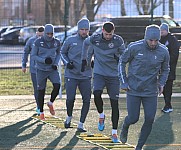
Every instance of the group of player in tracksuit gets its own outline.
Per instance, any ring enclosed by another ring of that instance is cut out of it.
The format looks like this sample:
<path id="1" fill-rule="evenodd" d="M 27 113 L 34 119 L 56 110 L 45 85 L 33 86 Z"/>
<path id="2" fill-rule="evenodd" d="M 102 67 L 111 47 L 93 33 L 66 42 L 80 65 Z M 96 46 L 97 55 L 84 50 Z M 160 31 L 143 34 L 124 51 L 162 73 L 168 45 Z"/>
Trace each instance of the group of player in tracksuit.
<path id="1" fill-rule="evenodd" d="M 61 59 L 65 66 L 65 74 L 66 100 L 67 116 L 64 124 L 65 128 L 71 127 L 71 122 L 73 118 L 73 111 L 77 88 L 78 88 L 82 97 L 82 106 L 80 119 L 78 124 L 77 131 L 82 132 L 88 131 L 83 127 L 89 110 L 92 90 L 92 79 L 93 81 L 93 88 L 94 102 L 99 115 L 98 124 L 98 130 L 103 131 L 105 127 L 105 122 L 106 116 L 104 112 L 102 94 L 105 86 L 110 99 L 112 113 L 111 117 L 112 125 L 112 134 L 111 138 L 114 143 L 119 142 L 117 132 L 119 117 L 119 104 L 118 102 L 120 90 L 120 83 L 122 89 L 127 91 L 127 107 L 128 115 L 126 116 L 121 129 L 120 139 L 122 143 L 126 143 L 127 139 L 129 126 L 137 122 L 140 114 L 140 106 L 142 102 L 144 109 L 145 117 L 145 121 L 142 127 L 140 136 L 135 150 L 141 150 L 145 143 L 151 131 L 155 116 L 157 107 L 157 96 L 163 92 L 163 88 L 167 80 L 169 69 L 169 54 L 167 48 L 159 42 L 161 36 L 159 27 L 155 25 L 148 26 L 145 31 L 145 36 L 143 40 L 130 43 L 126 49 L 122 37 L 114 34 L 115 27 L 113 23 L 109 22 L 105 22 L 103 25 L 101 34 L 88 35 L 90 28 L 90 24 L 88 19 L 82 19 L 77 23 L 78 29 L 77 34 L 69 37 L 64 41 L 63 45 L 53 36 L 54 30 L 52 25 L 50 24 L 45 25 L 44 35 L 35 41 L 32 50 L 32 58 L 36 63 L 36 75 L 38 95 L 37 97 L 38 107 L 40 110 L 40 119 L 45 120 L 43 108 L 47 78 L 51 81 L 53 85 L 50 101 L 47 104 L 52 115 L 55 115 L 53 104 L 54 101 L 59 92 L 61 84 L 59 74 L 57 69 Z M 128 71 L 126 71 L 126 65 L 128 62 Z"/>

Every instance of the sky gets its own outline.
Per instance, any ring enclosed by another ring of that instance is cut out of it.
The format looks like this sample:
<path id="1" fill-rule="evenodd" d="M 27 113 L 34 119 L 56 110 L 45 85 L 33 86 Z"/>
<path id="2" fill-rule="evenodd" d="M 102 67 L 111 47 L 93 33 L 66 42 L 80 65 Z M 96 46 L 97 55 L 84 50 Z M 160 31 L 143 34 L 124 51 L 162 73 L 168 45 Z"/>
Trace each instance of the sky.
<path id="1" fill-rule="evenodd" d="M 104 1 L 100 8 L 99 9 L 98 14 L 97 12 L 96 18 L 103 17 L 109 17 L 113 16 L 114 17 L 119 16 L 121 15 L 120 10 L 120 0 L 104 0 Z M 135 2 L 134 4 L 133 0 L 125 0 L 125 7 L 127 15 L 128 16 L 133 16 L 138 15 L 138 13 L 136 9 Z M 180 21 L 181 21 L 181 11 L 179 10 L 181 7 L 181 0 L 175 0 L 174 3 L 174 19 Z M 163 5 L 160 5 L 159 7 L 154 10 L 154 15 L 163 15 Z M 168 15 L 169 15 L 168 8 L 168 1 L 170 0 L 165 0 L 165 14 Z"/>

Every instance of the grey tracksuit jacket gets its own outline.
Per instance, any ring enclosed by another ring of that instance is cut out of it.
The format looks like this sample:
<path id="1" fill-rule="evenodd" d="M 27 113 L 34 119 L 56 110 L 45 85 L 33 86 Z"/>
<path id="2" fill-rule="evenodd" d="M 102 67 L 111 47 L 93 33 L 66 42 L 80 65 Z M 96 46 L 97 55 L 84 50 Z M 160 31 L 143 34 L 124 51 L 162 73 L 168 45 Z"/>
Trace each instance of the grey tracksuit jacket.
<path id="1" fill-rule="evenodd" d="M 168 75 L 169 71 L 169 55 L 168 51 L 166 47 L 160 43 L 159 42 L 155 50 L 151 50 L 147 44 L 145 40 L 139 40 L 141 41 L 134 42 L 129 45 L 125 52 L 121 57 L 119 65 L 119 75 L 121 83 L 121 88 L 126 88 L 129 86 L 130 90 L 126 93 L 135 96 L 156 96 L 158 93 L 158 88 L 160 85 L 163 86 L 165 85 Z M 126 64 L 129 63 L 128 72 L 126 75 Z"/>
<path id="2" fill-rule="evenodd" d="M 82 49 L 82 60 L 85 59 L 87 59 L 87 54 L 89 50 L 88 51 L 88 46 L 92 46 L 93 47 L 94 55 L 94 68 L 93 72 L 96 74 L 103 75 L 103 76 L 116 77 L 118 76 L 118 63 L 120 55 L 122 54 L 125 49 L 124 41 L 123 40 L 120 36 L 114 34 L 111 40 L 106 40 L 102 38 L 102 34 L 97 34 L 89 37 L 84 41 Z"/>
<path id="3" fill-rule="evenodd" d="M 91 77 L 92 75 L 92 70 L 90 66 L 92 55 L 93 52 L 91 47 L 90 46 L 90 50 L 88 54 L 88 63 L 87 67 L 86 67 L 84 72 L 81 72 L 81 63 L 82 63 L 81 59 L 82 45 L 85 38 L 82 38 L 77 32 L 77 34 L 67 38 L 61 48 L 61 58 L 65 66 L 70 62 L 72 61 L 73 62 L 74 68 L 72 69 L 65 68 L 65 77 L 69 78 L 80 79 L 87 79 Z"/>
<path id="4" fill-rule="evenodd" d="M 44 37 L 40 37 L 42 38 L 38 38 L 34 43 L 33 49 L 32 52 L 32 56 L 34 60 L 35 58 L 36 64 L 36 68 L 43 71 L 51 71 L 53 70 L 52 66 L 53 65 L 57 65 L 58 66 L 60 59 L 60 52 L 61 44 L 59 40 L 55 38 L 47 44 L 47 41 L 44 40 Z M 50 65 L 51 64 L 45 64 L 45 60 L 47 57 L 51 57 L 52 61 L 52 65 Z"/>
<path id="5" fill-rule="evenodd" d="M 22 59 L 22 68 L 26 68 L 27 67 L 28 57 L 30 53 L 30 72 L 32 73 L 36 73 L 35 62 L 32 58 L 32 50 L 34 41 L 39 37 L 35 35 L 36 36 L 31 37 L 27 42 L 24 48 L 24 51 Z"/>

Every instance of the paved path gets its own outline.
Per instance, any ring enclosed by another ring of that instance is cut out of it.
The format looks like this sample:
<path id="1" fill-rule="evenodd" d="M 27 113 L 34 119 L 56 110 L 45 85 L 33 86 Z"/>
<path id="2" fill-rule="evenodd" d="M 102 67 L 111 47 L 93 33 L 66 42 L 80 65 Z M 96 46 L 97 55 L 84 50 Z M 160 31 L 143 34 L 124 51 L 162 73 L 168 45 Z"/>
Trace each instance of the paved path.
<path id="1" fill-rule="evenodd" d="M 76 128 L 67 129 L 57 128 L 54 127 L 31 118 L 35 111 L 35 101 L 33 95 L 17 95 L 13 96 L 0 96 L 0 149 L 13 150 L 24 150 L 28 149 L 35 150 L 41 149 L 45 150 L 49 149 L 70 150 L 103 150 L 103 148 L 88 142 L 81 140 L 76 137 Z M 163 98 L 159 98 L 158 103 L 158 107 L 157 114 L 153 128 L 152 132 L 148 140 L 147 147 L 144 148 L 144 150 L 181 150 L 181 129 L 180 127 L 181 123 L 180 116 L 181 112 L 181 108 L 180 93 L 173 93 L 173 101 L 174 111 L 169 114 L 165 114 L 160 111 L 164 104 Z M 91 102 L 90 110 L 85 123 L 85 127 L 88 131 L 88 134 L 103 134 L 110 137 L 111 131 L 111 112 L 110 103 L 109 99 L 104 99 L 104 111 L 106 115 L 105 125 L 105 129 L 103 132 L 99 132 L 97 129 L 98 114 L 95 107 L 93 99 Z M 144 120 L 143 119 L 143 109 L 141 109 L 140 120 L 134 125 L 130 127 L 128 142 L 129 144 L 134 145 L 137 143 L 139 132 Z M 59 118 L 65 119 L 66 113 L 66 106 L 65 95 L 62 95 L 63 99 L 57 99 L 54 103 L 56 114 Z M 125 94 L 121 94 L 120 97 L 124 97 L 119 101 L 120 115 L 118 133 L 119 135 L 122 122 L 127 113 L 126 108 Z M 76 124 L 79 123 L 80 111 L 82 104 L 82 100 L 78 98 L 81 96 L 79 94 L 75 103 L 72 122 Z M 49 116 L 48 106 L 44 105 L 45 116 Z M 47 102 L 50 97 L 46 95 L 45 102 Z M 107 93 L 103 97 L 107 98 Z"/>

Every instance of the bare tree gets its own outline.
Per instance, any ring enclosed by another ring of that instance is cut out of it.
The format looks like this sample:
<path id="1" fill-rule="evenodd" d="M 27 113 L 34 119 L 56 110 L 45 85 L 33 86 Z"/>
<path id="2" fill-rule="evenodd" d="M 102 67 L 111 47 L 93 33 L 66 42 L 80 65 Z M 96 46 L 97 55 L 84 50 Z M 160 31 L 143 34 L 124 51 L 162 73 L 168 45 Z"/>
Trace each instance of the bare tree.
<path id="1" fill-rule="evenodd" d="M 125 1 L 124 0 L 120 0 L 121 8 L 121 14 L 122 16 L 126 16 L 125 3 Z"/>
<path id="2" fill-rule="evenodd" d="M 85 4 L 84 0 L 74 0 L 74 12 L 75 20 L 74 18 L 75 22 L 76 22 L 85 15 Z"/>
<path id="3" fill-rule="evenodd" d="M 78 20 L 85 16 L 91 21 L 94 21 L 96 15 L 101 5 L 104 0 L 64 0 L 45 0 L 45 9 L 46 23 L 59 24 L 64 24 L 65 18 L 65 16 L 68 17 L 67 16 L 69 17 L 65 20 L 69 20 L 69 24 L 74 25 L 78 22 Z M 68 5 L 69 6 L 65 6 L 65 1 L 66 1 L 66 5 Z M 66 12 L 66 16 L 65 14 Z"/>
<path id="4" fill-rule="evenodd" d="M 138 11 L 139 15 L 147 15 L 151 14 L 152 9 L 151 4 L 152 1 L 153 1 L 153 10 L 157 7 L 162 3 L 162 0 L 139 0 L 134 0 L 135 3 Z"/>
<path id="5" fill-rule="evenodd" d="M 86 14 L 87 18 L 91 21 L 94 21 L 95 17 L 95 16 L 97 13 L 100 7 L 104 0 L 85 0 L 87 10 Z M 95 12 L 94 10 L 95 8 Z"/>
<path id="6" fill-rule="evenodd" d="M 60 24 L 63 24 L 63 16 L 62 18 L 63 14 L 63 13 L 61 9 L 61 4 L 62 4 L 60 0 L 48 0 L 46 1 L 48 5 L 48 9 L 50 13 L 50 23 L 55 24 L 53 25 L 58 24 L 56 25 Z"/>
<path id="7" fill-rule="evenodd" d="M 84 16 L 86 16 L 90 21 L 94 21 L 95 20 L 95 16 L 97 13 L 101 5 L 104 0 L 72 0 L 70 6 L 71 8 L 69 14 L 70 12 L 70 17 L 69 22 L 71 25 L 75 25 L 78 21 L 80 19 Z"/>

